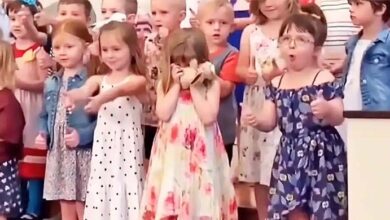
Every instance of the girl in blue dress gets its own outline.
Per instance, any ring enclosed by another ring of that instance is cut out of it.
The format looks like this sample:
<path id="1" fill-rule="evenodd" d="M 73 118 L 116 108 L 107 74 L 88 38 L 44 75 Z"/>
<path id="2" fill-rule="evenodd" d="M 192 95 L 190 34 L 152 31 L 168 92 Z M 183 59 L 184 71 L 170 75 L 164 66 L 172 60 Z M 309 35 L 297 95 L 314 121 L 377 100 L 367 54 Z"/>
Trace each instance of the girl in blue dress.
<path id="1" fill-rule="evenodd" d="M 343 141 L 334 126 L 341 124 L 343 120 L 343 95 L 341 86 L 330 72 L 319 68 L 317 60 L 326 37 L 326 21 L 319 7 L 312 4 L 304 7 L 301 13 L 290 16 L 282 25 L 279 36 L 279 45 L 282 57 L 286 62 L 286 69 L 280 71 L 272 61 L 270 70 L 275 76 L 266 88 L 266 100 L 260 114 L 254 114 L 255 109 L 243 108 L 242 123 L 246 123 L 262 131 L 271 131 L 278 125 L 282 134 L 273 166 L 270 190 L 270 202 L 268 210 L 268 219 L 311 220 L 337 220 L 345 218 L 347 199 L 346 195 L 347 167 L 346 154 Z"/>

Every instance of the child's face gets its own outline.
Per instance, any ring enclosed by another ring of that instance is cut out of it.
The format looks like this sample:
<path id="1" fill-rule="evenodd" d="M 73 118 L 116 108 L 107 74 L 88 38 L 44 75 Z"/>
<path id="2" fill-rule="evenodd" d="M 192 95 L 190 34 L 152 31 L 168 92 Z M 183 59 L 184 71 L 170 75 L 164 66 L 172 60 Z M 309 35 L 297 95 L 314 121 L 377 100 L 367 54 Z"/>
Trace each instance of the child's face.
<path id="1" fill-rule="evenodd" d="M 102 61 L 113 71 L 120 71 L 129 68 L 130 62 L 130 51 L 128 45 L 122 40 L 118 37 L 118 33 L 115 33 L 115 31 L 106 31 L 101 34 L 99 43 L 100 41 L 101 52 L 100 50 Z"/>
<path id="2" fill-rule="evenodd" d="M 15 38 L 19 39 L 27 37 L 28 33 L 24 25 L 23 24 L 22 18 L 19 16 L 18 17 L 18 12 L 14 11 L 10 11 L 9 15 L 10 21 L 11 32 Z"/>
<path id="3" fill-rule="evenodd" d="M 145 40 L 148 35 L 152 32 L 152 28 L 150 20 L 150 17 L 146 15 L 142 16 L 137 16 L 136 26 L 137 36 L 138 34 L 138 39 L 143 40 Z"/>
<path id="4" fill-rule="evenodd" d="M 282 19 L 283 18 L 289 14 L 288 6 L 292 0 L 264 0 L 259 2 L 259 6 L 260 10 L 264 15 L 267 19 L 272 20 Z"/>
<path id="5" fill-rule="evenodd" d="M 83 22 L 88 23 L 89 21 L 89 19 L 86 13 L 86 10 L 84 6 L 80 4 L 61 4 L 58 7 L 57 21 L 62 21 L 66 19 L 76 19 Z"/>
<path id="6" fill-rule="evenodd" d="M 86 46 L 84 42 L 79 38 L 73 35 L 66 33 L 62 33 L 54 37 L 53 42 L 53 52 L 56 62 L 58 62 L 62 67 L 67 68 L 73 68 L 79 65 L 83 60 L 83 56 L 86 50 Z"/>
<path id="7" fill-rule="evenodd" d="M 216 10 L 210 9 L 204 9 L 204 11 L 200 13 L 200 27 L 205 34 L 208 44 L 220 46 L 226 44 L 228 37 L 231 32 L 233 28 L 233 24 L 234 18 L 228 7 L 220 7 Z"/>
<path id="8" fill-rule="evenodd" d="M 279 38 L 279 46 L 282 58 L 286 61 L 287 67 L 294 70 L 300 70 L 312 64 L 308 63 L 310 57 L 314 58 L 319 55 L 320 50 L 314 46 L 314 40 L 313 36 L 306 32 L 299 31 L 293 26 Z"/>
<path id="9" fill-rule="evenodd" d="M 170 31 L 180 28 L 180 24 L 183 19 L 184 19 L 185 15 L 185 11 L 181 10 L 180 9 L 175 3 L 169 2 L 172 1 L 176 1 L 174 0 L 152 0 L 151 5 L 152 17 L 153 23 L 157 28 L 164 27 L 168 29 Z"/>
<path id="10" fill-rule="evenodd" d="M 371 23 L 371 22 L 376 16 L 370 2 L 366 0 L 358 0 L 354 1 L 350 1 L 351 8 L 350 9 L 350 13 L 351 19 L 353 24 L 359 26 L 364 26 Z"/>
<path id="11" fill-rule="evenodd" d="M 110 18 L 114 13 L 121 13 L 126 14 L 125 7 L 125 0 L 102 0 L 101 11 L 102 16 L 104 20 L 106 20 Z"/>

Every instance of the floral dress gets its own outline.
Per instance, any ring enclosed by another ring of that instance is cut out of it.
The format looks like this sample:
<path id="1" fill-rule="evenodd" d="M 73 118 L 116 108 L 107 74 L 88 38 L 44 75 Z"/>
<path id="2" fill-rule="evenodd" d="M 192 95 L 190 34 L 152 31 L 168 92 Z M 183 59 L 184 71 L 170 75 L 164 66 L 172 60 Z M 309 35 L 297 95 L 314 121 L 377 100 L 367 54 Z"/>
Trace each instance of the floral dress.
<path id="1" fill-rule="evenodd" d="M 237 173 L 239 181 L 251 183 L 259 183 L 267 186 L 270 184 L 272 164 L 274 159 L 277 144 L 280 137 L 280 132 L 276 128 L 274 131 L 267 133 L 262 132 L 250 126 L 241 125 L 238 141 L 239 151 Z M 250 45 L 251 65 L 253 65 L 257 71 L 261 73 L 261 65 L 266 59 L 278 57 L 277 41 L 270 39 L 262 33 L 260 26 L 255 25 L 253 31 L 250 35 Z M 265 83 L 260 76 L 254 85 L 246 85 L 244 92 L 244 97 L 243 106 L 249 106 L 252 110 L 261 109 L 265 99 L 264 90 Z"/>
<path id="2" fill-rule="evenodd" d="M 237 219 L 237 204 L 233 185 L 230 180 L 228 159 L 217 123 L 207 126 L 202 123 L 197 114 L 189 91 L 182 91 L 175 110 L 169 122 L 162 123 L 155 140 L 152 150 L 152 154 L 141 205 L 141 217 L 145 220 L 159 220 L 168 217 L 175 217 L 179 220 L 202 219 L 216 219 L 233 220 Z"/>
<path id="3" fill-rule="evenodd" d="M 278 124 L 282 135 L 273 166 L 270 193 L 270 204 L 268 210 L 268 217 L 273 220 L 286 219 L 290 211 L 299 208 L 311 214 L 311 219 L 322 220 L 332 220 L 341 219 L 346 213 L 346 207 L 347 199 L 346 194 L 347 168 L 346 153 L 344 149 L 344 143 L 336 129 L 313 116 L 310 105 L 311 101 L 316 97 L 319 90 L 323 90 L 323 95 L 326 100 L 343 97 L 342 86 L 334 81 L 317 85 L 308 86 L 298 89 L 280 89 L 272 86 L 266 87 L 266 98 L 276 102 L 277 108 Z"/>

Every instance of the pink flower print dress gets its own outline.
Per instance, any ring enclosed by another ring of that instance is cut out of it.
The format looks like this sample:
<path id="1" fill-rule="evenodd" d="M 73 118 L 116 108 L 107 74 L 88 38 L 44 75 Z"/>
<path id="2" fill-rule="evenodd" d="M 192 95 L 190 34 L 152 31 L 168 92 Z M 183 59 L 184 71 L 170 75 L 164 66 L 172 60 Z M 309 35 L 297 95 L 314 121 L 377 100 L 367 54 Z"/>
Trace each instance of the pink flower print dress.
<path id="1" fill-rule="evenodd" d="M 180 95 L 176 109 L 169 122 L 162 123 L 155 140 L 152 150 L 151 160 L 142 198 L 140 215 L 143 220 L 158 220 L 169 217 L 174 217 L 179 220 L 203 219 L 222 220 L 237 220 L 237 204 L 233 185 L 230 179 L 228 159 L 217 123 L 207 126 L 203 124 L 197 114 L 189 91 L 183 90 Z"/>
<path id="2" fill-rule="evenodd" d="M 278 129 L 268 133 L 262 132 L 253 127 L 241 125 L 238 141 L 239 151 L 237 172 L 239 181 L 251 183 L 259 183 L 267 186 L 270 184 L 272 165 L 276 153 L 277 145 L 280 139 L 280 133 Z M 279 52 L 277 46 L 277 41 L 270 39 L 264 35 L 259 26 L 255 26 L 250 36 L 250 54 L 256 70 L 261 73 L 261 65 L 265 60 L 279 56 Z M 246 85 L 244 93 L 243 105 L 248 106 L 253 110 L 262 108 L 265 98 L 264 89 L 265 83 L 260 76 L 254 85 Z"/>

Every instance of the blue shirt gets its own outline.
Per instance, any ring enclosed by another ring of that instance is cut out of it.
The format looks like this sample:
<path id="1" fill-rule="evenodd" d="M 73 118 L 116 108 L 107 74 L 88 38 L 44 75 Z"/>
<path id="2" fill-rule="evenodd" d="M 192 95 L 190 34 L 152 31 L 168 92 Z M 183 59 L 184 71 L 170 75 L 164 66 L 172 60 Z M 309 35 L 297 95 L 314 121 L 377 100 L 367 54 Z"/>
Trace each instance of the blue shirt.
<path id="1" fill-rule="evenodd" d="M 50 77 L 45 81 L 44 94 L 44 104 L 42 112 L 40 115 L 40 132 L 47 134 L 48 140 L 48 148 L 51 149 L 52 148 L 54 138 L 53 137 L 54 133 L 55 121 L 58 103 L 59 99 L 59 95 L 62 83 L 62 73 L 56 73 Z M 97 118 L 96 115 L 90 115 L 84 111 L 84 106 L 79 106 L 73 110 L 72 114 L 68 116 L 68 126 L 76 130 L 80 136 L 80 140 L 79 147 L 84 148 L 91 148 L 93 141 L 93 136 Z M 88 77 L 86 69 L 77 74 L 73 77 L 69 78 L 67 82 L 68 83 L 67 88 L 69 90 L 82 87 L 85 83 Z"/>
<path id="2" fill-rule="evenodd" d="M 360 81 L 362 102 L 363 106 L 362 111 L 390 111 L 390 29 L 386 28 L 378 34 L 378 37 L 371 44 L 364 53 L 361 64 L 360 73 Z M 347 79 L 353 53 L 357 43 L 360 38 L 362 33 L 361 32 L 349 39 L 346 45 L 347 59 L 347 63 L 343 80 L 345 85 Z"/>

